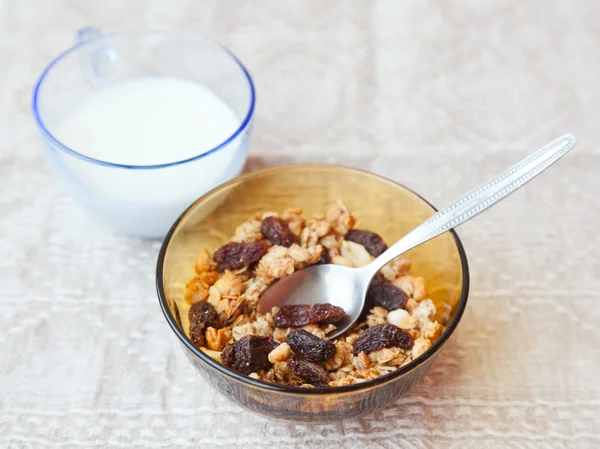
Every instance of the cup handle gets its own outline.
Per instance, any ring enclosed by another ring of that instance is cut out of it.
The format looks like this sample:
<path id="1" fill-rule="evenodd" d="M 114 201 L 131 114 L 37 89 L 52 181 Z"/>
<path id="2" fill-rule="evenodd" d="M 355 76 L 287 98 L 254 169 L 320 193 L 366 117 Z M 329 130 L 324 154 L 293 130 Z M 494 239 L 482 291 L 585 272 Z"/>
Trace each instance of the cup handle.
<path id="1" fill-rule="evenodd" d="M 109 45 L 108 40 L 103 34 L 100 29 L 91 26 L 77 30 L 75 39 L 76 44 L 80 46 L 79 59 L 80 66 L 85 78 L 92 88 L 99 88 L 106 84 L 115 78 L 117 71 L 118 61 L 117 52 Z"/>
<path id="2" fill-rule="evenodd" d="M 95 39 L 100 37 L 102 33 L 98 28 L 91 26 L 79 29 L 76 33 L 75 43 L 78 44 Z"/>

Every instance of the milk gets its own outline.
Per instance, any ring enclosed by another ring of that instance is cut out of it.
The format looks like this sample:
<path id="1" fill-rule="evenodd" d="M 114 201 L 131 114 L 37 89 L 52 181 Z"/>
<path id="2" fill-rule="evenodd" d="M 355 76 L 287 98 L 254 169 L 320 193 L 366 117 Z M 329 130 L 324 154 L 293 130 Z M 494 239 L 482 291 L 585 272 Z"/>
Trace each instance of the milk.
<path id="1" fill-rule="evenodd" d="M 238 129 L 242 121 L 229 106 L 207 87 L 193 82 L 167 77 L 144 77 L 117 83 L 88 93 L 62 115 L 52 131 L 57 140 L 74 151 L 99 161 L 135 167 L 119 167 L 91 162 L 62 151 L 55 152 L 61 157 L 50 158 L 67 181 L 72 194 L 94 213 L 122 232 L 149 237 L 157 237 L 164 235 L 177 216 L 194 200 L 205 192 L 239 173 L 244 163 L 250 125 L 219 150 L 209 152 L 230 138 Z M 139 168 L 143 166 L 174 163 L 198 156 L 207 152 L 211 153 L 195 160 L 162 168 Z"/>
<path id="2" fill-rule="evenodd" d="M 149 77 L 130 80 L 91 92 L 62 117 L 55 131 L 55 137 L 69 148 L 92 158 L 113 163 L 129 165 L 158 165 L 188 159 L 206 152 L 222 143 L 234 133 L 240 124 L 240 120 L 228 105 L 207 87 L 190 81 L 167 77 Z"/>

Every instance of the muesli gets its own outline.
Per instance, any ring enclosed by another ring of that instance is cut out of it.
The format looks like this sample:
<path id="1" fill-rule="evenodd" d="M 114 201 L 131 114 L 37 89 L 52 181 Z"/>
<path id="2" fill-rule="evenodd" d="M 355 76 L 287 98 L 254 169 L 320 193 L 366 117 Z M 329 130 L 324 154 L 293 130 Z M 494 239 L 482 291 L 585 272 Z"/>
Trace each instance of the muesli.
<path id="1" fill-rule="evenodd" d="M 367 264 L 388 248 L 377 233 L 354 228 L 356 219 L 340 201 L 324 215 L 318 215 L 306 220 L 299 209 L 288 209 L 281 214 L 270 212 L 255 215 L 237 227 L 231 240 L 212 254 L 203 250 L 195 264 L 195 277 L 186 285 L 184 299 L 189 305 L 189 336 L 194 345 L 227 367 L 256 379 L 279 384 L 307 387 L 335 387 L 364 382 L 393 371 L 415 359 L 425 352 L 442 332 L 443 326 L 434 319 L 436 308 L 428 296 L 425 278 L 410 274 L 410 261 L 399 258 L 384 267 L 372 282 L 368 292 L 366 318 L 343 335 L 328 341 L 327 336 L 344 316 L 344 310 L 330 304 L 283 306 L 263 315 L 256 312 L 260 296 L 273 282 L 309 265 L 328 263 L 357 267 Z"/>

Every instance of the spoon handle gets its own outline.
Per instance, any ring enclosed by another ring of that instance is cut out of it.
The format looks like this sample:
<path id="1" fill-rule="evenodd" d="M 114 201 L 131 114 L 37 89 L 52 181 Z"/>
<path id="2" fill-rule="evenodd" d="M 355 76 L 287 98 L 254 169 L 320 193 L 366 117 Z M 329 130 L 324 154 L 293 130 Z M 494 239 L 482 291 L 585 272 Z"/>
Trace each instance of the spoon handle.
<path id="1" fill-rule="evenodd" d="M 406 235 L 368 265 L 368 270 L 372 276 L 387 263 L 409 250 L 467 221 L 507 196 L 528 182 L 547 168 L 572 149 L 577 142 L 572 134 L 565 134 L 512 167 L 498 176 L 478 187 L 436 214 Z"/>

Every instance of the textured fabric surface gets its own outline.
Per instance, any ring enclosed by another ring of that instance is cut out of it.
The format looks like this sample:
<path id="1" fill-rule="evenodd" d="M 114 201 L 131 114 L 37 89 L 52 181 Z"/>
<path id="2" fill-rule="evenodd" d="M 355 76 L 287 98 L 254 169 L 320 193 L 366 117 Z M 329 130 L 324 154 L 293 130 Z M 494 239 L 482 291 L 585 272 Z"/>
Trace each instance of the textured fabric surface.
<path id="1" fill-rule="evenodd" d="M 352 447 L 461 447 L 600 447 L 599 308 L 600 148 L 598 144 L 600 3 L 584 0 L 561 2 L 508 0 L 492 2 L 361 1 L 351 2 L 296 1 L 147 1 L 2 0 L 0 10 L 0 448 L 119 447 L 123 448 L 254 447 L 319 448 Z M 138 25 L 199 31 L 229 46 L 248 65 L 257 85 L 258 107 L 248 170 L 285 163 L 312 161 L 339 163 L 365 168 L 407 184 L 440 206 L 564 132 L 574 132 L 580 143 L 572 153 L 528 187 L 459 230 L 470 260 L 472 281 L 470 302 L 459 328 L 430 371 L 403 400 L 364 419 L 323 426 L 284 425 L 251 414 L 220 398 L 191 368 L 160 312 L 154 290 L 154 269 L 159 243 L 123 238 L 97 224 L 68 197 L 46 163 L 29 108 L 31 87 L 46 63 L 71 43 L 75 29 L 90 24 L 109 29 Z"/>

